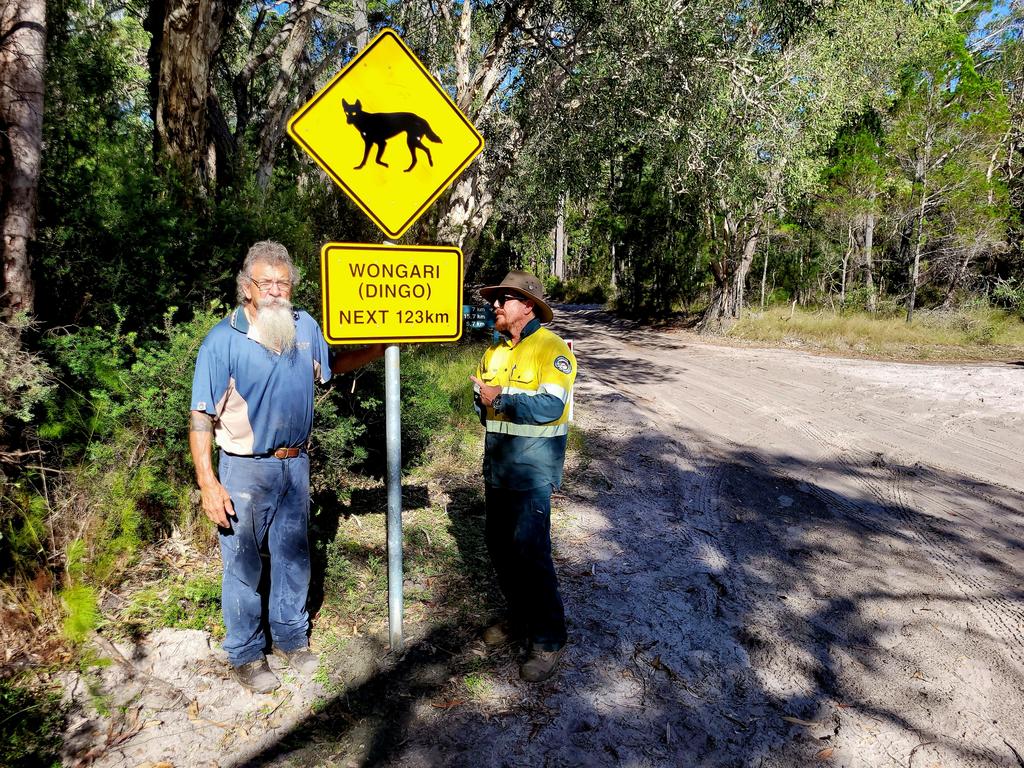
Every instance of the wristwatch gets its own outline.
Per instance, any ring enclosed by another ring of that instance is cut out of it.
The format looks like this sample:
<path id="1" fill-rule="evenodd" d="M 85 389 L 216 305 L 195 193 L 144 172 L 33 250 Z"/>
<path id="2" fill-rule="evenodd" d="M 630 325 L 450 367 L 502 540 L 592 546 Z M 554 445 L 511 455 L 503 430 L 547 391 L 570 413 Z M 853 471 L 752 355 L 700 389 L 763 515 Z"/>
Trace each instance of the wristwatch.
<path id="1" fill-rule="evenodd" d="M 503 394 L 499 394 L 492 400 L 492 406 L 493 410 L 497 413 L 501 413 L 503 409 Z"/>

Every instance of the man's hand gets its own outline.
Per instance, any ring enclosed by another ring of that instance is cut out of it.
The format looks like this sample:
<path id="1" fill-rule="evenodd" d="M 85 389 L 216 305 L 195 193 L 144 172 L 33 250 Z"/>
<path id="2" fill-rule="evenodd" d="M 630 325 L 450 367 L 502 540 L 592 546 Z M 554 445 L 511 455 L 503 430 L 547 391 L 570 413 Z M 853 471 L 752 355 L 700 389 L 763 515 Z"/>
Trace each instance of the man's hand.
<path id="1" fill-rule="evenodd" d="M 191 453 L 196 470 L 196 475 L 201 494 L 203 511 L 210 520 L 222 528 L 230 529 L 229 516 L 235 516 L 230 496 L 213 472 L 211 457 L 213 430 L 213 417 L 201 411 L 192 411 L 190 417 L 190 427 L 189 440 Z"/>
<path id="2" fill-rule="evenodd" d="M 219 481 L 215 479 L 200 487 L 203 511 L 210 520 L 220 527 L 227 529 L 231 528 L 229 517 L 235 516 L 230 496 L 227 491 Z"/>
<path id="3" fill-rule="evenodd" d="M 343 351 L 336 347 L 332 349 L 331 364 L 332 373 L 338 375 L 350 372 L 383 356 L 387 345 L 379 343 L 369 345 L 355 350 L 347 349 Z"/>
<path id="4" fill-rule="evenodd" d="M 499 386 L 488 385 L 475 376 L 470 376 L 470 380 L 474 382 L 478 387 L 480 399 L 483 404 L 488 407 L 492 405 L 495 398 L 502 392 L 502 388 Z"/>

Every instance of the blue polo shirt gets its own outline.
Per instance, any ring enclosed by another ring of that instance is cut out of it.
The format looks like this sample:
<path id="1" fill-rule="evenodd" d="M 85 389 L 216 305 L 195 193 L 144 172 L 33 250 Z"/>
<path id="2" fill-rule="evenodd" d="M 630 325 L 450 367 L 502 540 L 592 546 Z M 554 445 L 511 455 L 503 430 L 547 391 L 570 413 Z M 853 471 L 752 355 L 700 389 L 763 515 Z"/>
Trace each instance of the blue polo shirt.
<path id="1" fill-rule="evenodd" d="M 242 307 L 238 307 L 209 332 L 199 349 L 192 389 L 191 410 L 205 412 L 215 418 L 214 434 L 217 445 L 228 453 L 239 455 L 261 455 L 282 447 L 302 447 L 306 445 L 312 427 L 314 382 L 328 382 L 331 376 L 329 348 L 317 323 L 307 312 L 295 311 L 296 345 L 292 351 L 283 355 L 264 346 Z"/>

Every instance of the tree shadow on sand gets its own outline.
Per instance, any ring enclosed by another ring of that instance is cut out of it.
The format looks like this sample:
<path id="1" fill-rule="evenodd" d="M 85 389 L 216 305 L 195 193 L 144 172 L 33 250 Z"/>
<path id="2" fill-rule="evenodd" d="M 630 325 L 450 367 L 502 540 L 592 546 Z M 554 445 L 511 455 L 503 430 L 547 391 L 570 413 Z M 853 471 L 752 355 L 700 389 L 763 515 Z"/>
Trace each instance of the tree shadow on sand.
<path id="1" fill-rule="evenodd" d="M 512 696 L 499 706 L 447 703 L 450 681 L 477 658 L 476 628 L 453 623 L 429 627 L 396 656 L 380 648 L 379 670 L 348 688 L 244 765 L 307 764 L 493 766 L 799 765 L 834 757 L 842 728 L 862 728 L 862 755 L 843 755 L 846 764 L 889 760 L 1016 766 L 1014 722 L 981 726 L 982 717 L 958 724 L 956 707 L 983 707 L 985 698 L 1006 692 L 1001 712 L 1012 711 L 1013 691 L 1024 690 L 1024 641 L 1011 624 L 1024 618 L 1021 493 L 927 467 L 875 462 L 808 463 L 797 457 L 740 445 L 699 452 L 707 436 L 651 430 L 627 439 L 590 435 L 588 464 L 571 477 L 556 528 L 558 565 L 570 620 L 570 646 L 558 677 L 537 687 L 518 682 L 512 658 L 499 659 L 493 673 L 509 675 Z M 449 511 L 467 584 L 475 584 L 481 605 L 491 604 L 495 595 L 482 545 L 479 491 L 466 487 Z M 971 666 L 990 688 L 979 693 L 942 687 Z M 576 529 L 571 521 L 577 505 L 595 509 L 607 524 Z"/>

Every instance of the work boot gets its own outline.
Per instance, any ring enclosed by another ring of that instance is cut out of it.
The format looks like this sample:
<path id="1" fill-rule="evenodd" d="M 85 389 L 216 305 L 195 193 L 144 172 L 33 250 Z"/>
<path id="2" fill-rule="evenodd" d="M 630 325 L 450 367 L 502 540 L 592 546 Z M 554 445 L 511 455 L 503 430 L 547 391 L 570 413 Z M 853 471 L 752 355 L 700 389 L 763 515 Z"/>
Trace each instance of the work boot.
<path id="1" fill-rule="evenodd" d="M 310 677 L 319 669 L 319 659 L 307 646 L 290 651 L 285 651 L 276 647 L 273 650 L 274 655 L 285 661 L 291 668 L 302 676 L 306 677 Z"/>
<path id="2" fill-rule="evenodd" d="M 232 667 L 231 673 L 235 680 L 248 690 L 258 693 L 268 693 L 277 689 L 281 683 L 270 669 L 265 657 L 260 659 L 237 666 Z"/>
<path id="3" fill-rule="evenodd" d="M 564 652 L 564 648 L 554 651 L 548 651 L 532 648 L 528 657 L 520 666 L 520 675 L 522 680 L 535 683 L 543 681 L 551 677 L 555 672 L 558 662 Z"/>
<path id="4" fill-rule="evenodd" d="M 497 648 L 509 644 L 515 639 L 507 621 L 502 620 L 485 628 L 482 633 L 482 638 L 486 646 L 490 648 Z"/>

